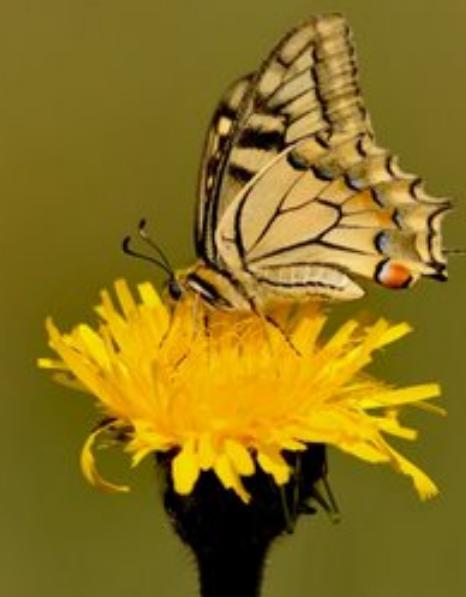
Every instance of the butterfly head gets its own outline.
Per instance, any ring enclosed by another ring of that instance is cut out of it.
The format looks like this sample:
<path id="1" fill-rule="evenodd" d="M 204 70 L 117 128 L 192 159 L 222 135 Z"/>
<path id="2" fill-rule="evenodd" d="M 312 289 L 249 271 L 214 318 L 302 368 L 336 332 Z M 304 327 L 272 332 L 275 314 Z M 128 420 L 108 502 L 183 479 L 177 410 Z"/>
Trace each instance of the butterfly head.
<path id="1" fill-rule="evenodd" d="M 148 254 L 134 250 L 131 244 L 132 240 L 130 236 L 125 237 L 122 244 L 123 251 L 129 255 L 152 263 L 164 271 L 167 275 L 165 286 L 169 299 L 173 302 L 178 302 L 188 295 L 200 297 L 203 303 L 215 308 L 225 310 L 235 309 L 248 310 L 250 305 L 235 289 L 231 282 L 220 273 L 199 262 L 187 269 L 175 271 L 164 253 L 153 239 L 148 234 L 145 220 L 141 220 L 138 229 L 139 238 L 151 249 L 152 254 Z"/>
<path id="2" fill-rule="evenodd" d="M 185 289 L 180 279 L 175 275 L 169 278 L 167 282 L 167 290 L 170 297 L 173 301 L 177 302 L 182 299 L 185 293 Z"/>

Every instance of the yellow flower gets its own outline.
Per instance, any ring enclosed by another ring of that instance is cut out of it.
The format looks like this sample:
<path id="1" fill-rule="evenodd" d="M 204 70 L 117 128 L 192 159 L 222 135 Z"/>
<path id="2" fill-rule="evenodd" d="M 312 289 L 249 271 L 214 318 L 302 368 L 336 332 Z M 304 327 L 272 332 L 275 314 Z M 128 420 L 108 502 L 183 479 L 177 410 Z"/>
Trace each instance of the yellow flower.
<path id="1" fill-rule="evenodd" d="M 392 325 L 382 319 L 368 326 L 350 319 L 327 340 L 320 339 L 327 316 L 317 303 L 273 313 L 280 326 L 268 323 L 256 315 L 233 314 L 211 311 L 194 298 L 180 301 L 172 312 L 162 302 L 150 283 L 139 284 L 139 300 L 134 299 L 125 281 L 119 280 L 115 285 L 119 306 L 115 305 L 107 291 L 101 292 L 101 303 L 96 309 L 101 321 L 97 331 L 82 323 L 67 334 L 60 333 L 50 319 L 47 323 L 50 347 L 58 354 L 60 360 L 40 359 L 40 367 L 54 369 L 59 380 L 86 390 L 97 397 L 105 419 L 86 440 L 81 457 L 82 472 L 90 482 L 110 491 L 127 491 L 128 487 L 114 485 L 102 479 L 96 471 L 92 448 L 96 440 L 105 446 L 117 439 L 123 442 L 135 466 L 148 454 L 171 451 L 174 487 L 179 494 L 190 494 L 202 471 L 213 470 L 225 488 L 232 488 L 246 503 L 250 497 L 242 482 L 243 477 L 253 475 L 258 466 L 271 475 L 278 486 L 289 481 L 290 469 L 283 455 L 284 451 L 301 452 L 311 443 L 323 443 L 334 446 L 370 463 L 387 463 L 411 478 L 421 498 L 425 499 L 437 494 L 437 487 L 424 473 L 389 445 L 385 436 L 391 435 L 411 440 L 416 439 L 416 431 L 401 425 L 398 420 L 399 409 L 410 404 L 443 414 L 441 409 L 424 401 L 440 394 L 439 385 L 431 383 L 396 389 L 363 373 L 375 351 L 400 338 L 411 330 L 407 324 Z"/>

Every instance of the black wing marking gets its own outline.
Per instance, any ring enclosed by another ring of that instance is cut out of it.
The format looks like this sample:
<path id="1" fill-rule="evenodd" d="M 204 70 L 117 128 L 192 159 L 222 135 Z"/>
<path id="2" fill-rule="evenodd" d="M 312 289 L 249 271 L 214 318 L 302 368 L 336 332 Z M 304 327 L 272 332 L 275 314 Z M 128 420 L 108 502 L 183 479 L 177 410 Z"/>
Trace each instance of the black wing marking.
<path id="1" fill-rule="evenodd" d="M 221 164 L 228 147 L 234 124 L 237 119 L 239 107 L 251 81 L 252 75 L 239 79 L 228 88 L 214 113 L 206 135 L 198 185 L 198 201 L 195 222 L 195 244 L 197 254 L 207 261 L 211 252 L 208 248 L 213 246 L 213 231 L 209 223 L 212 219 L 213 195 Z"/>

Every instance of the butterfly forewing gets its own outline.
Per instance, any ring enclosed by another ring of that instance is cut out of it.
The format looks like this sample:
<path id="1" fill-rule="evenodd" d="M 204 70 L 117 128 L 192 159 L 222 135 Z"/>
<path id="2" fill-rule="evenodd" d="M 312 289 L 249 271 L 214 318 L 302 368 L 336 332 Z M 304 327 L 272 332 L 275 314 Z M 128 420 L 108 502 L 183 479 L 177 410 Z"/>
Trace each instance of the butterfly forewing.
<path id="1" fill-rule="evenodd" d="M 331 15 L 324 17 L 317 17 L 291 31 L 276 47 L 256 74 L 241 81 L 234 95 L 231 90 L 219 105 L 210 130 L 202 169 L 200 207 L 198 215 L 198 230 L 215 230 L 225 210 L 242 188 L 281 152 L 301 139 L 322 133 L 328 138 L 332 134 L 366 132 L 370 127 L 359 91 L 356 63 L 349 28 L 342 16 Z M 215 264 L 219 258 L 214 236 L 206 232 L 197 236 L 198 253 Z M 219 138 L 216 127 L 226 105 L 232 122 L 227 136 Z"/>
<path id="2" fill-rule="evenodd" d="M 221 165 L 225 154 L 228 150 L 233 128 L 237 119 L 240 105 L 243 98 L 248 89 L 252 76 L 245 76 L 237 81 L 228 88 L 221 100 L 213 116 L 207 132 L 200 172 L 198 192 L 199 196 L 195 224 L 195 239 L 197 254 L 208 261 L 212 258 L 213 235 L 214 231 L 213 220 L 217 215 L 213 213 L 215 188 L 220 173 Z M 232 193 L 240 191 L 241 186 L 232 181 Z"/>

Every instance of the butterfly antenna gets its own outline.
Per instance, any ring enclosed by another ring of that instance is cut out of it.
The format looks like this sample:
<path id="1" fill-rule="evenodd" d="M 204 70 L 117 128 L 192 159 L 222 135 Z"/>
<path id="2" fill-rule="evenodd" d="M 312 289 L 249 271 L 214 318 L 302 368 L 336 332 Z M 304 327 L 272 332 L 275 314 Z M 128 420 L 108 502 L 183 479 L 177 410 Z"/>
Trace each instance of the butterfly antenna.
<path id="1" fill-rule="evenodd" d="M 146 219 L 141 219 L 138 229 L 140 237 L 153 249 L 154 249 L 165 265 L 168 271 L 173 272 L 173 268 L 170 263 L 168 259 L 162 250 L 149 235 L 146 228 L 147 224 Z"/>
<path id="2" fill-rule="evenodd" d="M 466 249 L 444 249 L 443 252 L 446 255 L 466 255 Z"/>
<path id="3" fill-rule="evenodd" d="M 163 269 L 171 278 L 173 275 L 173 270 L 167 265 L 163 262 L 148 255 L 134 251 L 130 245 L 131 241 L 131 236 L 126 236 L 122 243 L 122 249 L 124 253 L 130 256 L 138 258 L 152 263 Z"/>

